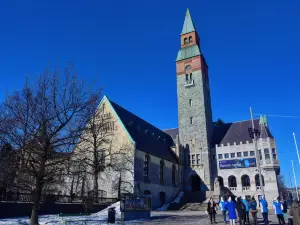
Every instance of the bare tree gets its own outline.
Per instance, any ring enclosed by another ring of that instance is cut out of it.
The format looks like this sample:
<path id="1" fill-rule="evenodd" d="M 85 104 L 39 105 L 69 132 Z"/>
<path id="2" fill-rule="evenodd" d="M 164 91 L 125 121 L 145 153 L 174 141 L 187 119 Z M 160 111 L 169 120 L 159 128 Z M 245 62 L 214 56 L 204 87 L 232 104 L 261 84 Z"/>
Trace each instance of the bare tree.
<path id="1" fill-rule="evenodd" d="M 88 177 L 92 177 L 93 189 L 93 197 L 95 202 L 99 201 L 98 200 L 99 194 L 99 177 L 100 173 L 104 171 L 106 167 L 111 166 L 107 163 L 112 155 L 116 153 L 111 151 L 114 134 L 114 128 L 115 130 L 114 120 L 110 112 L 106 112 L 105 104 L 102 104 L 101 108 L 97 107 L 94 111 L 95 113 L 91 116 L 89 121 L 84 131 L 80 137 L 75 151 L 80 152 L 79 156 L 82 158 L 77 159 L 85 164 L 85 172 Z"/>
<path id="2" fill-rule="evenodd" d="M 99 95 L 86 90 L 83 84 L 77 80 L 76 76 L 72 74 L 72 68 L 67 68 L 64 72 L 47 70 L 31 85 L 27 82 L 22 90 L 7 96 L 1 108 L 0 132 L 0 136 L 10 143 L 20 158 L 20 169 L 17 174 L 19 179 L 19 184 L 22 180 L 30 178 L 31 182 L 29 186 L 33 189 L 33 202 L 30 225 L 38 224 L 38 212 L 40 205 L 43 190 L 47 187 L 52 186 L 61 181 L 65 163 L 69 158 L 69 154 L 73 148 L 76 141 L 86 124 L 87 120 L 93 113 L 95 107 L 98 103 Z"/>

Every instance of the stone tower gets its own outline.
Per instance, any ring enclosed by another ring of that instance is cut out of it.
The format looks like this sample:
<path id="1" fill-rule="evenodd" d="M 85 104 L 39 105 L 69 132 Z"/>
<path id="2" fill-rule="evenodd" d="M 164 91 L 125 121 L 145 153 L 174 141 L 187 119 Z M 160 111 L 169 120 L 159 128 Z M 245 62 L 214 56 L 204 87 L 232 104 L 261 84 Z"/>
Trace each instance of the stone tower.
<path id="1" fill-rule="evenodd" d="M 189 10 L 187 9 L 184 23 L 181 35 L 181 47 L 178 53 L 176 62 L 178 109 L 179 135 L 179 141 L 185 153 L 185 189 L 195 191 L 206 191 L 211 190 L 212 185 L 212 181 L 210 163 L 210 150 L 211 146 L 213 129 L 211 104 L 209 83 L 208 68 L 200 47 L 200 40 L 197 32 L 194 26 Z"/>

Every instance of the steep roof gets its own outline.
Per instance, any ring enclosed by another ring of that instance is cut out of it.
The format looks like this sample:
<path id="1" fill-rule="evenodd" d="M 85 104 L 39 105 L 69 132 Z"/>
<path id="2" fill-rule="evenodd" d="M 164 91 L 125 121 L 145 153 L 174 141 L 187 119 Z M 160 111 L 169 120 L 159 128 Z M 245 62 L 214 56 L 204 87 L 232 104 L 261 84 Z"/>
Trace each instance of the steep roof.
<path id="1" fill-rule="evenodd" d="M 201 53 L 198 45 L 190 45 L 192 46 L 188 46 L 184 48 L 182 48 L 180 49 L 177 56 L 176 61 L 179 61 L 190 58 L 201 55 Z"/>
<path id="2" fill-rule="evenodd" d="M 187 9 L 184 22 L 183 28 L 181 34 L 181 35 L 189 33 L 195 31 L 195 29 L 191 16 L 189 9 Z"/>
<path id="3" fill-rule="evenodd" d="M 109 100 L 113 108 L 118 115 L 125 128 L 128 132 L 136 144 L 136 149 L 147 152 L 151 154 L 175 163 L 178 163 L 178 159 L 174 152 L 170 149 L 174 144 L 173 139 L 167 134 L 144 120 L 132 113 L 122 107 L 113 101 Z"/>
<path id="4" fill-rule="evenodd" d="M 234 144 L 235 141 L 238 145 L 241 142 L 246 143 L 246 141 L 252 142 L 253 141 L 249 134 L 248 128 L 252 128 L 252 124 L 251 120 L 246 120 L 246 121 L 227 123 L 220 124 L 214 123 L 213 136 L 212 144 L 215 145 L 223 144 L 225 145 L 230 144 Z M 260 133 L 258 137 L 259 138 L 273 138 L 273 136 L 267 126 L 261 126 L 259 123 L 259 119 L 255 119 L 254 122 L 254 126 Z M 168 129 L 163 131 L 168 134 L 174 139 L 175 139 L 179 132 L 178 128 L 174 128 L 172 129 Z"/>

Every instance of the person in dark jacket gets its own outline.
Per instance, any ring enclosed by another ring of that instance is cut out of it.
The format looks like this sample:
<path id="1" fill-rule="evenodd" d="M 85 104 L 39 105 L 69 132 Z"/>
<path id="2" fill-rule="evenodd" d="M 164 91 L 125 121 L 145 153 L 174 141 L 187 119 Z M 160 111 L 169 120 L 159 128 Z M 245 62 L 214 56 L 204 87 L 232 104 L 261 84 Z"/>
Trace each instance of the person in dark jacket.
<path id="1" fill-rule="evenodd" d="M 239 220 L 240 225 L 245 225 L 245 216 L 246 208 L 244 204 L 241 199 L 241 197 L 238 197 L 236 203 L 236 209 L 238 214 Z"/>
<path id="2" fill-rule="evenodd" d="M 296 200 L 298 199 L 294 200 L 294 202 L 293 202 L 289 212 L 290 214 L 293 218 L 293 225 L 300 225 L 300 204 L 298 200 Z"/>
<path id="3" fill-rule="evenodd" d="M 211 223 L 212 224 L 213 222 L 216 223 L 215 217 L 216 213 L 216 203 L 214 202 L 212 197 L 211 197 L 208 203 L 207 208 L 207 212 L 208 212 L 210 217 Z"/>

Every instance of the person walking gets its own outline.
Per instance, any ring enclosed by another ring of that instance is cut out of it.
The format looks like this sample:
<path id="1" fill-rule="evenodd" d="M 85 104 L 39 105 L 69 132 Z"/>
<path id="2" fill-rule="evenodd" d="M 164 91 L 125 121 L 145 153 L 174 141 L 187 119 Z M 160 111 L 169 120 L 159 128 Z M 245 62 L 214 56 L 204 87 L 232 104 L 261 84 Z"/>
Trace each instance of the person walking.
<path id="1" fill-rule="evenodd" d="M 257 203 L 254 197 L 253 195 L 249 204 L 250 211 L 252 218 L 253 225 L 254 224 L 256 225 L 257 223 L 257 211 L 258 213 L 257 207 Z"/>
<path id="2" fill-rule="evenodd" d="M 300 204 L 298 200 L 296 198 L 293 202 L 289 212 L 290 214 L 293 218 L 293 225 L 300 225 Z"/>
<path id="3" fill-rule="evenodd" d="M 241 199 L 241 197 L 238 197 L 237 200 L 236 205 L 236 209 L 238 214 L 239 220 L 240 225 L 245 225 L 245 206 Z"/>
<path id="4" fill-rule="evenodd" d="M 230 222 L 230 225 L 235 225 L 235 220 L 237 219 L 236 210 L 236 205 L 234 201 L 233 201 L 231 197 L 229 197 L 226 205 L 226 209 L 228 210 L 228 214 Z"/>
<path id="5" fill-rule="evenodd" d="M 208 203 L 207 208 L 207 212 L 209 213 L 211 224 L 213 224 L 213 221 L 216 225 L 215 214 L 216 216 L 216 203 L 214 202 L 212 197 L 211 197 Z"/>
<path id="6" fill-rule="evenodd" d="M 264 225 L 268 225 L 269 221 L 268 220 L 268 202 L 266 201 L 264 196 L 261 196 L 260 203 L 261 210 L 263 217 Z"/>
<path id="7" fill-rule="evenodd" d="M 280 225 L 282 224 L 286 224 L 285 223 L 283 212 L 283 208 L 284 209 L 283 205 L 280 201 L 279 197 L 278 196 L 275 202 L 274 200 L 273 206 L 274 212 L 275 210 L 275 214 L 277 217 Z"/>
<path id="8" fill-rule="evenodd" d="M 242 197 L 242 202 L 244 203 L 245 207 L 245 222 L 250 223 L 249 220 L 249 203 L 245 196 Z"/>
<path id="9" fill-rule="evenodd" d="M 224 199 L 222 196 L 219 204 L 219 206 L 223 215 L 225 225 L 227 223 L 226 218 L 227 209 L 226 208 L 227 203 Z"/>

